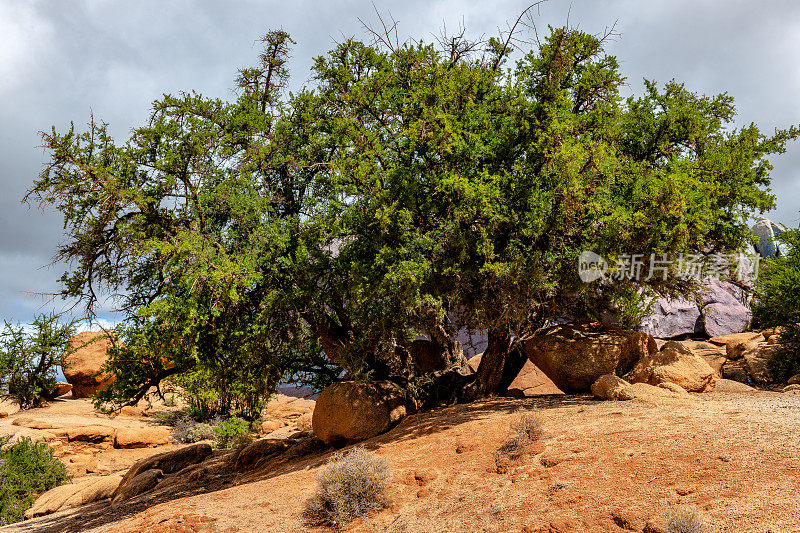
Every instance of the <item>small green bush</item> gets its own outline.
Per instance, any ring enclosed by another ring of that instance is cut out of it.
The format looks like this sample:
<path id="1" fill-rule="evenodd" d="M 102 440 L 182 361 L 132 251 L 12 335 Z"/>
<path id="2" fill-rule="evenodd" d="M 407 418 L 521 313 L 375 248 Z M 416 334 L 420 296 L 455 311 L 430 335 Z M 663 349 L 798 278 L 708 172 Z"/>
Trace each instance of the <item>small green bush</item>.
<path id="1" fill-rule="evenodd" d="M 692 505 L 687 507 L 678 507 L 670 510 L 670 515 L 667 521 L 666 526 L 668 533 L 702 533 L 705 529 L 705 523 L 698 509 Z"/>
<path id="2" fill-rule="evenodd" d="M 0 395 L 8 395 L 17 399 L 23 409 L 36 406 L 53 392 L 56 384 L 56 376 L 58 368 L 62 363 L 62 356 L 75 329 L 75 321 L 62 324 L 58 315 L 52 314 L 35 316 L 29 329 L 20 324 L 15 325 L 6 321 L 0 333 Z"/>
<path id="3" fill-rule="evenodd" d="M 385 459 L 367 451 L 360 447 L 355 447 L 348 452 L 335 455 L 331 464 L 319 475 L 317 491 L 305 504 L 304 517 L 310 525 L 327 525 L 339 527 L 354 519 L 371 511 L 387 507 L 392 503 L 388 487 L 389 471 Z"/>
<path id="4" fill-rule="evenodd" d="M 32 441 L 26 437 L 0 452 L 0 526 L 9 524 L 22 520 L 25 512 L 33 503 L 37 495 L 65 482 L 68 478 L 65 465 L 52 455 L 52 451 L 46 444 Z M 8 439 L 4 439 L 0 444 L 7 445 Z"/>
<path id="5" fill-rule="evenodd" d="M 239 437 L 247 435 L 250 431 L 250 424 L 242 418 L 236 417 L 232 417 L 220 422 L 213 430 L 216 435 L 216 445 L 220 448 L 227 448 L 239 440 Z"/>

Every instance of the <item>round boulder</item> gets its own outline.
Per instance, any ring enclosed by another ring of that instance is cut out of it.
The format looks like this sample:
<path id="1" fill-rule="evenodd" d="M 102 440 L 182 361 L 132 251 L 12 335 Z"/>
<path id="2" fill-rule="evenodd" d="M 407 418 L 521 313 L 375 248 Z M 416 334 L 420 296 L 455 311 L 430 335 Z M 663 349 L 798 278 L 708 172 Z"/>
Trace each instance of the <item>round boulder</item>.
<path id="1" fill-rule="evenodd" d="M 606 374 L 597 379 L 591 386 L 591 391 L 596 398 L 603 400 L 618 400 L 622 391 L 623 390 L 630 385 L 627 381 L 613 374 Z"/>
<path id="2" fill-rule="evenodd" d="M 336 445 L 363 440 L 387 431 L 406 416 L 406 397 L 404 391 L 397 385 L 388 381 L 344 381 L 332 385 L 322 391 L 317 399 L 312 418 L 313 431 L 319 439 L 329 445 Z"/>
<path id="3" fill-rule="evenodd" d="M 62 367 L 67 382 L 72 385 L 72 393 L 74 398 L 89 398 L 99 390 L 113 381 L 113 376 L 101 372 L 103 366 L 108 358 L 108 350 L 111 346 L 111 341 L 104 332 L 82 332 L 72 337 L 69 346 L 64 355 Z"/>

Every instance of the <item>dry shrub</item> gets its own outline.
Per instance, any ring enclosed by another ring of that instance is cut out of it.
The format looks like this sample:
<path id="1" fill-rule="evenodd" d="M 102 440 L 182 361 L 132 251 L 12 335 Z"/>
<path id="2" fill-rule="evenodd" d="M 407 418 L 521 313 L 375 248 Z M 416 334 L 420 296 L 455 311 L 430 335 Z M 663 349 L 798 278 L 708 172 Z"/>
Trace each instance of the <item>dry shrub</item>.
<path id="1" fill-rule="evenodd" d="M 669 517 L 666 524 L 667 533 L 702 533 L 705 529 L 705 524 L 703 518 L 696 506 L 679 506 L 671 509 Z"/>
<path id="2" fill-rule="evenodd" d="M 328 525 L 339 527 L 354 519 L 371 511 L 382 509 L 390 505 L 391 499 L 388 487 L 389 471 L 385 460 L 381 457 L 371 453 L 360 447 L 354 447 L 349 452 L 336 454 L 331 463 L 318 477 L 317 492 L 305 503 L 304 516 L 309 525 Z"/>
<path id="3" fill-rule="evenodd" d="M 528 445 L 538 440 L 543 435 L 543 417 L 540 411 L 536 410 L 520 411 L 510 425 L 513 434 L 494 454 L 495 468 L 498 473 L 505 473 L 508 469 L 510 464 L 518 460 L 523 454 Z"/>

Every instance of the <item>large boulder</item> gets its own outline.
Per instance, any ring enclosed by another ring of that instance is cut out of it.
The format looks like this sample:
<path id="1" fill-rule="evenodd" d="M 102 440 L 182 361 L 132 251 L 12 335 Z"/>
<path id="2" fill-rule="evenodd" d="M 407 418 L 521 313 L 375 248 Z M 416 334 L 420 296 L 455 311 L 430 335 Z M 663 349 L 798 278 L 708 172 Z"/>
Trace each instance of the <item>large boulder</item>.
<path id="1" fill-rule="evenodd" d="M 759 339 L 762 335 L 756 332 L 746 332 L 742 333 L 725 334 L 725 335 L 711 337 L 708 342 L 715 345 L 726 347 L 726 352 L 730 352 L 735 345 L 744 341 L 751 341 Z"/>
<path id="2" fill-rule="evenodd" d="M 546 374 L 560 390 L 566 393 L 588 392 L 592 384 L 601 376 L 608 374 L 622 375 L 630 371 L 641 358 L 658 350 L 654 338 L 646 333 L 624 330 L 609 330 L 594 326 L 555 325 L 536 335 L 524 343 L 523 349 L 528 359 Z"/>
<path id="3" fill-rule="evenodd" d="M 406 416 L 406 397 L 404 391 L 394 383 L 387 381 L 344 381 L 332 385 L 322 391 L 317 399 L 312 418 L 313 431 L 319 439 L 329 445 L 335 445 L 358 441 L 372 437 L 388 430 Z"/>
<path id="4" fill-rule="evenodd" d="M 73 387 L 71 384 L 65 382 L 57 381 L 53 389 L 49 394 L 54 397 L 58 397 L 63 396 L 67 394 L 72 391 Z"/>
<path id="5" fill-rule="evenodd" d="M 118 503 L 137 496 L 154 488 L 164 476 L 164 472 L 159 469 L 150 469 L 139 473 L 135 476 L 127 480 L 119 485 L 113 494 L 113 503 Z"/>
<path id="6" fill-rule="evenodd" d="M 700 309 L 695 301 L 683 299 L 672 299 L 663 297 L 654 302 L 652 313 L 641 320 L 639 330 L 658 338 L 671 338 L 702 332 L 702 325 Z"/>
<path id="7" fill-rule="evenodd" d="M 521 370 L 508 387 L 506 391 L 506 396 L 521 398 L 541 395 L 560 394 L 564 394 L 544 373 L 529 360 L 526 360 Z"/>
<path id="8" fill-rule="evenodd" d="M 702 311 L 704 328 L 709 337 L 713 337 L 741 332 L 749 325 L 752 318 L 752 311 L 740 303 L 737 302 L 733 303 L 713 303 L 705 306 Z"/>
<path id="9" fill-rule="evenodd" d="M 82 332 L 72 337 L 63 359 L 62 369 L 68 383 L 72 385 L 72 393 L 74 398 L 88 398 L 113 381 L 113 376 L 100 371 L 108 358 L 108 350 L 113 343 L 104 332 Z"/>
<path id="10" fill-rule="evenodd" d="M 722 367 L 722 378 L 729 381 L 734 381 L 742 383 L 749 383 L 751 382 L 744 359 L 736 360 L 732 360 L 728 359 Z"/>
<path id="11" fill-rule="evenodd" d="M 696 355 L 702 358 L 713 369 L 718 377 L 722 377 L 722 369 L 727 359 L 726 347 L 720 346 L 702 341 L 683 341 L 682 344 Z"/>
<path id="12" fill-rule="evenodd" d="M 122 480 L 122 475 L 115 475 L 92 477 L 86 477 L 74 482 L 56 487 L 40 495 L 33 504 L 25 513 L 25 518 L 28 519 L 65 510 L 103 499 L 110 498 Z"/>
<path id="13" fill-rule="evenodd" d="M 716 380 L 716 372 L 704 359 L 694 353 L 680 342 L 670 341 L 663 346 L 660 351 L 643 356 L 626 377 L 631 383 L 645 383 L 656 386 L 665 383 L 671 383 L 677 385 L 690 392 L 705 392 L 713 390 Z"/>
<path id="14" fill-rule="evenodd" d="M 772 371 L 774 361 L 784 349 L 781 345 L 757 344 L 749 347 L 743 354 L 744 366 L 751 381 L 758 384 L 766 384 L 775 381 Z"/>
<path id="15" fill-rule="evenodd" d="M 733 283 L 715 278 L 708 278 L 703 281 L 702 286 L 699 291 L 701 299 L 702 305 L 708 305 L 716 303 L 731 305 L 746 305 L 748 298 L 746 291 L 741 287 Z"/>
<path id="16" fill-rule="evenodd" d="M 114 497 L 123 492 L 126 486 L 139 475 L 148 471 L 157 471 L 163 474 L 170 474 L 179 471 L 188 466 L 200 463 L 213 452 L 210 445 L 206 443 L 200 443 L 172 451 L 161 453 L 139 460 L 126 472 L 115 493 Z M 126 491 L 125 495 L 130 496 L 132 491 Z"/>
<path id="17" fill-rule="evenodd" d="M 767 219 L 762 217 L 751 228 L 753 233 L 758 237 L 759 241 L 756 245 L 756 249 L 762 257 L 773 257 L 783 255 L 781 248 L 781 244 L 777 241 L 776 237 L 785 231 L 786 228 Z"/>

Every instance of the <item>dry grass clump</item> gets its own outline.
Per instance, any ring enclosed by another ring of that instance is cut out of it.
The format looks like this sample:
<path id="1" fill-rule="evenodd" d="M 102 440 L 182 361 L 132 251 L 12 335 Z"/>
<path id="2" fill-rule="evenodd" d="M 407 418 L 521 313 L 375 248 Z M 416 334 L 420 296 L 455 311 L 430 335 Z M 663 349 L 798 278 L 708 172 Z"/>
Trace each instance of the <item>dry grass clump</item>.
<path id="1" fill-rule="evenodd" d="M 679 506 L 671 509 L 669 518 L 666 523 L 666 528 L 669 533 L 702 533 L 705 529 L 705 524 L 703 518 L 696 506 Z"/>
<path id="2" fill-rule="evenodd" d="M 318 485 L 316 493 L 306 502 L 303 516 L 310 525 L 327 525 L 339 527 L 356 518 L 369 512 L 387 507 L 392 503 L 388 487 L 389 471 L 385 459 L 367 451 L 361 447 L 356 447 L 345 453 L 336 454 L 331 463 L 318 477 Z"/>
<path id="3" fill-rule="evenodd" d="M 528 445 L 538 440 L 543 435 L 543 417 L 540 411 L 536 410 L 520 411 L 510 425 L 513 433 L 511 437 L 501 445 L 501 446 L 494 454 L 495 465 L 497 473 L 505 473 L 511 463 L 518 460 L 523 454 Z"/>

